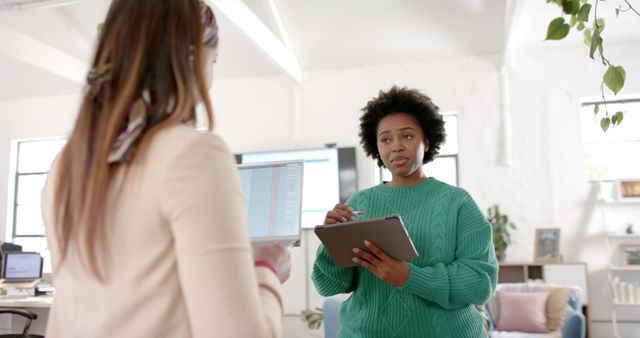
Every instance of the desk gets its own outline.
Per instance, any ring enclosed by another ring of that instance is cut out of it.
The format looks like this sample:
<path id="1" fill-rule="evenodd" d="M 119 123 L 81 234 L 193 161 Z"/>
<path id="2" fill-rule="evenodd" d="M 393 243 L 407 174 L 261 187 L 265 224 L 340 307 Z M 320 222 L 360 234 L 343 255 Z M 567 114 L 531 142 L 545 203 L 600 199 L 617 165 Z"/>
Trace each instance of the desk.
<path id="1" fill-rule="evenodd" d="M 54 298 L 55 297 L 48 295 L 44 296 L 24 297 L 0 297 L 0 307 L 9 307 L 32 308 L 50 308 Z"/>
<path id="2" fill-rule="evenodd" d="M 46 329 L 46 324 L 48 320 L 49 310 L 53 301 L 54 297 L 49 295 L 46 296 L 27 297 L 8 297 L 0 296 L 0 307 L 14 307 L 27 309 L 37 314 L 38 318 L 32 322 L 30 333 L 45 335 Z M 10 316 L 5 314 L 0 321 L 0 333 L 21 332 L 24 324 L 24 318 L 16 315 Z"/>

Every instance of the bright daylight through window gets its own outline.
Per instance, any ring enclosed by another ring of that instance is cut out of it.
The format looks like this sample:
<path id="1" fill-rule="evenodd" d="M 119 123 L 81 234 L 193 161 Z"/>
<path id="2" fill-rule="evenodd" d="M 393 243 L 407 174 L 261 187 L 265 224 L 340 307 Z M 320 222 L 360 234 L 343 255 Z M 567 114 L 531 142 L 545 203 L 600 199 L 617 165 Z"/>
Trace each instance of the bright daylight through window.
<path id="1" fill-rule="evenodd" d="M 599 124 L 594 118 L 594 106 L 599 103 L 602 111 L 603 105 L 599 102 L 592 102 L 584 103 L 581 109 L 582 138 L 584 147 L 584 166 L 587 179 L 591 181 L 602 181 L 629 178 L 638 178 L 640 171 L 640 118 L 640 99 L 626 100 L 613 101 L 607 104 L 609 112 L 624 111 L 624 120 L 620 125 L 610 128 L 604 134 Z"/>
<path id="2" fill-rule="evenodd" d="M 50 272 L 49 255 L 41 213 L 41 192 L 51 163 L 67 141 L 59 139 L 46 139 L 44 140 L 15 141 L 14 151 L 16 155 L 13 203 L 13 207 L 10 211 L 9 222 L 4 240 L 23 246 L 23 251 L 40 252 L 44 259 L 44 272 Z"/>
<path id="3" fill-rule="evenodd" d="M 458 122 L 457 115 L 450 113 L 443 113 L 443 118 L 445 122 L 445 127 L 447 135 L 446 142 L 442 144 L 439 154 L 433 161 L 423 165 L 423 169 L 426 175 L 430 177 L 434 177 L 443 182 L 456 186 L 459 184 L 458 179 Z M 380 168 L 380 176 L 381 180 L 386 182 L 391 181 L 391 172 L 387 169 Z"/>

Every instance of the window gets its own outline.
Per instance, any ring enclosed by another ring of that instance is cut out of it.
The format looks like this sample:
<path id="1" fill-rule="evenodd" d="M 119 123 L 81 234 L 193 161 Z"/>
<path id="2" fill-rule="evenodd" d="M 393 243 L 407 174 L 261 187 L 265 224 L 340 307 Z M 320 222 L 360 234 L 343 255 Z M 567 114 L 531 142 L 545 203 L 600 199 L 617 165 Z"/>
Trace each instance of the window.
<path id="1" fill-rule="evenodd" d="M 589 102 L 583 103 L 580 113 L 584 156 L 584 167 L 587 179 L 593 181 L 613 180 L 624 178 L 640 178 L 640 155 L 640 133 L 640 99 L 612 101 L 606 105 L 610 113 L 624 111 L 624 119 L 621 125 L 610 128 L 605 134 L 598 123 L 604 108 L 600 102 Z M 600 113 L 596 119 L 593 113 L 595 104 L 600 104 Z"/>
<path id="2" fill-rule="evenodd" d="M 56 139 L 48 139 L 46 140 L 31 140 L 14 142 L 15 155 L 15 180 L 13 184 L 13 208 L 10 212 L 10 222 L 6 235 L 6 241 L 21 245 L 24 251 L 32 251 L 41 253 L 45 261 L 44 266 L 44 272 L 51 272 L 48 250 L 41 213 L 41 191 L 44 185 L 50 165 L 55 157 L 65 144 L 66 140 Z"/>
<path id="3" fill-rule="evenodd" d="M 458 185 L 458 124 L 457 115 L 453 113 L 444 113 L 443 118 L 445 122 L 445 127 L 447 135 L 446 142 L 441 146 L 439 155 L 433 161 L 423 165 L 423 170 L 427 176 L 434 177 L 443 182 L 456 186 Z M 379 177 L 379 182 L 384 181 L 390 181 L 392 176 L 390 171 L 385 168 L 377 168 L 377 177 Z"/>

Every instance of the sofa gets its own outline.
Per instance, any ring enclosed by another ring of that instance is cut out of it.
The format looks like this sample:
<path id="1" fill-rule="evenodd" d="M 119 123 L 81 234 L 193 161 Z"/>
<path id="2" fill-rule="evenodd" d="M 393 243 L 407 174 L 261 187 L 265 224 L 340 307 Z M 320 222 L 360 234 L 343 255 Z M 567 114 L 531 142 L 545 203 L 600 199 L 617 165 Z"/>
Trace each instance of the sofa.
<path id="1" fill-rule="evenodd" d="M 541 284 L 511 283 L 513 284 L 498 284 L 496 293 L 484 307 L 487 318 L 488 317 L 490 330 L 489 334 L 493 338 L 585 338 L 586 332 L 586 323 L 585 318 L 581 311 L 581 290 L 576 287 L 566 287 Z M 500 317 L 500 299 L 507 300 L 506 294 L 514 297 L 513 293 L 526 293 L 535 293 L 531 296 L 538 297 L 538 293 L 550 293 L 554 298 L 548 298 L 549 302 L 545 302 L 545 313 L 547 305 L 556 307 L 554 311 L 559 313 L 555 320 L 559 321 L 557 329 L 546 332 L 501 331 L 496 328 Z M 335 296 L 326 299 L 323 304 L 324 328 L 325 338 L 336 338 L 340 326 L 338 316 L 343 299 Z"/>
<path id="2" fill-rule="evenodd" d="M 586 321 L 581 309 L 581 288 L 570 286 L 559 286 L 536 283 L 506 283 L 497 285 L 496 292 L 484 308 L 489 321 L 490 329 L 490 337 L 495 338 L 584 338 L 586 334 Z"/>
<path id="3" fill-rule="evenodd" d="M 340 326 L 339 321 L 339 315 L 340 307 L 343 301 L 344 300 L 334 295 L 333 297 L 326 298 L 323 304 L 323 318 L 324 326 L 325 338 L 336 338 L 338 330 Z"/>

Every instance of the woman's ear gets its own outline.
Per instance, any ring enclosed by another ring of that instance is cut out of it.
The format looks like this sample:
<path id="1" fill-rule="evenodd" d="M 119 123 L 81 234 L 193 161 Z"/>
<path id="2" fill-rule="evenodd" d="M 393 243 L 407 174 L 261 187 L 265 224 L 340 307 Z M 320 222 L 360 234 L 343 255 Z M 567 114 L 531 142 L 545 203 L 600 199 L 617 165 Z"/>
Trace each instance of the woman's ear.
<path id="1" fill-rule="evenodd" d="M 427 152 L 429 149 L 429 144 L 430 144 L 428 139 L 425 136 L 424 142 L 425 150 L 423 151 Z"/>

